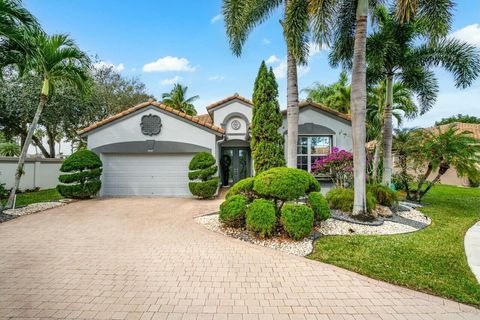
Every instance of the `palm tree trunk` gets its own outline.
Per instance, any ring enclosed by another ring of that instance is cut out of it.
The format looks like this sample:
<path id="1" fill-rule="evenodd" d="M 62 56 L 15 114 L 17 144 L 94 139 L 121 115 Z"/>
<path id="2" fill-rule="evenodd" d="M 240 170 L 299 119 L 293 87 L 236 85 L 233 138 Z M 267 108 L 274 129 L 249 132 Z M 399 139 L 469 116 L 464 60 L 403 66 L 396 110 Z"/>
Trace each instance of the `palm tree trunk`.
<path id="1" fill-rule="evenodd" d="M 32 139 L 33 134 L 36 128 L 41 114 L 46 104 L 47 100 L 47 96 L 42 93 L 40 97 L 40 101 L 37 108 L 35 115 L 31 124 L 20 155 L 15 176 L 15 181 L 10 193 L 6 208 L 12 208 L 16 192 L 19 187 L 21 177 L 24 173 L 23 170 L 24 164 L 27 154 L 28 149 Z"/>
<path id="2" fill-rule="evenodd" d="M 377 138 L 377 142 L 375 148 L 373 159 L 372 177 L 373 181 L 377 182 L 378 176 L 378 170 L 381 153 L 381 144 L 383 143 L 383 139 L 381 133 Z"/>
<path id="3" fill-rule="evenodd" d="M 384 115 L 383 136 L 383 171 L 382 182 L 384 185 L 389 187 L 391 185 L 391 181 L 393 169 L 392 142 L 393 140 L 393 121 L 392 117 L 393 99 L 393 74 L 388 74 L 386 80 L 386 103 Z"/>
<path id="4" fill-rule="evenodd" d="M 366 119 L 366 36 L 367 28 L 368 0 L 359 0 L 357 7 L 357 23 L 355 37 L 353 62 L 352 71 L 351 104 L 353 147 L 354 181 L 354 202 L 352 215 L 362 215 L 367 214 L 366 201 L 366 154 L 365 150 L 366 136 L 366 127 L 365 123 Z"/>
<path id="5" fill-rule="evenodd" d="M 50 154 L 49 158 L 55 158 L 56 153 L 55 150 L 55 143 L 56 143 L 55 139 L 55 135 L 47 129 L 47 140 L 49 147 L 49 154 Z"/>
<path id="6" fill-rule="evenodd" d="M 297 69 L 296 59 L 292 55 L 290 50 L 287 47 L 287 121 L 288 125 L 287 130 L 288 130 L 287 139 L 287 167 L 297 168 L 297 152 L 298 130 L 299 108 L 298 88 Z"/>

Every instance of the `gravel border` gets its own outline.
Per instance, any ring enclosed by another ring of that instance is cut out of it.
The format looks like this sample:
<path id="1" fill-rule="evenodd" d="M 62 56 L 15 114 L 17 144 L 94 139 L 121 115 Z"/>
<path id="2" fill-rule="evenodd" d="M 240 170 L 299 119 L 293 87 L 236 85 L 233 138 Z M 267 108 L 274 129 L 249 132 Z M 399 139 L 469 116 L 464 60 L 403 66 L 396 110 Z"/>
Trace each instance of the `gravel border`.
<path id="1" fill-rule="evenodd" d="M 56 202 L 51 201 L 53 202 L 42 202 L 34 203 L 27 206 L 19 207 L 18 207 L 14 209 L 8 209 L 3 211 L 3 215 L 8 215 L 16 217 L 32 214 L 47 210 L 49 209 L 58 207 L 66 205 L 66 203 L 62 202 Z"/>

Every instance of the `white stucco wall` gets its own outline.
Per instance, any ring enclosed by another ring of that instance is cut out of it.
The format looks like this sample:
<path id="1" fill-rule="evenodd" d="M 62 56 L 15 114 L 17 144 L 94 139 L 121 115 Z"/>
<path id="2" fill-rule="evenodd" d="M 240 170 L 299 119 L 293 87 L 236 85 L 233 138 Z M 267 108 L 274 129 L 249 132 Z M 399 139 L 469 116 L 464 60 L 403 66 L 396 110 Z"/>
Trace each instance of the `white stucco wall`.
<path id="1" fill-rule="evenodd" d="M 60 174 L 60 168 L 63 162 L 62 159 L 29 158 L 27 157 L 24 167 L 25 174 L 22 177 L 20 183 L 20 190 L 37 188 L 44 189 L 55 188 L 59 183 L 58 178 Z M 0 160 L 0 182 L 6 184 L 6 188 L 9 189 L 13 187 L 15 178 L 14 178 L 17 166 L 18 158 L 14 157 L 2 157 Z"/>
<path id="2" fill-rule="evenodd" d="M 225 119 L 233 113 L 238 113 L 242 114 L 247 118 L 249 123 L 251 123 L 252 115 L 252 107 L 238 101 L 234 100 L 224 105 L 220 106 L 213 109 L 213 120 L 215 125 L 220 127 L 225 121 Z"/>
<path id="3" fill-rule="evenodd" d="M 210 149 L 215 155 L 216 143 L 216 135 L 211 132 L 196 126 L 183 120 L 177 118 L 173 115 L 163 112 L 154 107 L 152 108 L 146 108 L 132 116 L 127 116 L 97 129 L 88 134 L 88 148 L 93 149 L 105 145 L 122 142 L 141 141 L 149 140 L 164 141 L 180 142 L 198 145 Z M 142 134 L 140 125 L 141 116 L 150 114 L 157 115 L 161 118 L 162 123 L 162 127 L 161 131 L 158 135 L 150 136 Z"/>

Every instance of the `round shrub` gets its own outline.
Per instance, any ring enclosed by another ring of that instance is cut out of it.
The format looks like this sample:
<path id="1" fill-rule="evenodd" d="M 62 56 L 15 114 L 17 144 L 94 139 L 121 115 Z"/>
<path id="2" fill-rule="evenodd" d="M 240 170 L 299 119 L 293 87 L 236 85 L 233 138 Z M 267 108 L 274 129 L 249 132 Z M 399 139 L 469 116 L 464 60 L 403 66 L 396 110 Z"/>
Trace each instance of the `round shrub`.
<path id="1" fill-rule="evenodd" d="M 386 186 L 379 184 L 374 184 L 376 185 L 372 185 L 368 188 L 371 193 L 375 196 L 377 203 L 381 205 L 390 207 L 394 206 L 398 204 L 398 193 L 395 191 Z"/>
<path id="2" fill-rule="evenodd" d="M 285 231 L 289 236 L 295 240 L 299 240 L 304 238 L 310 234 L 313 228 L 314 214 L 312 209 L 305 205 L 299 204 L 287 204 L 282 207 L 281 213 L 281 222 L 283 227 Z"/>
<path id="3" fill-rule="evenodd" d="M 273 234 L 276 223 L 276 219 L 275 208 L 274 204 L 270 201 L 263 199 L 255 199 L 248 207 L 246 214 L 246 223 L 247 229 L 253 232 L 258 236 L 263 238 L 271 236 Z"/>
<path id="4" fill-rule="evenodd" d="M 216 193 L 219 183 L 219 179 L 216 175 L 218 169 L 215 158 L 209 152 L 200 152 L 193 157 L 189 164 L 189 170 L 191 170 L 188 175 L 191 182 L 189 182 L 189 190 L 193 195 L 203 199 L 212 198 Z"/>
<path id="5" fill-rule="evenodd" d="M 247 206 L 248 200 L 245 196 L 241 195 L 233 195 L 226 200 L 220 205 L 220 209 L 219 218 L 222 223 L 229 227 L 239 228 L 245 226 L 245 217 Z"/>
<path id="6" fill-rule="evenodd" d="M 326 199 L 331 209 L 337 209 L 344 212 L 350 213 L 353 211 L 354 193 L 354 189 L 342 188 L 334 188 L 329 191 L 326 195 Z M 376 201 L 375 197 L 371 192 L 367 192 L 366 202 L 367 206 L 367 210 L 370 214 L 376 206 Z"/>
<path id="7" fill-rule="evenodd" d="M 250 200 L 254 200 L 255 196 L 253 189 L 254 181 L 255 177 L 250 177 L 241 180 L 236 183 L 231 187 L 229 189 L 225 196 L 227 200 L 228 199 L 233 196 L 236 195 L 240 194 L 245 196 Z"/>
<path id="8" fill-rule="evenodd" d="M 288 201 L 295 200 L 303 196 L 312 188 L 314 189 L 319 188 L 318 182 L 314 183 L 310 176 L 311 176 L 308 172 L 294 168 L 279 167 L 270 169 L 261 173 L 255 177 L 253 190 L 263 197 L 277 199 L 283 201 Z"/>
<path id="9" fill-rule="evenodd" d="M 323 195 L 319 192 L 312 192 L 308 195 L 307 202 L 307 203 L 312 210 L 313 210 L 314 216 L 314 221 L 317 225 L 318 224 L 322 221 L 326 220 L 331 217 L 331 212 L 327 201 Z"/>
<path id="10" fill-rule="evenodd" d="M 59 176 L 59 181 L 62 183 L 57 186 L 58 192 L 64 197 L 69 198 L 86 199 L 96 195 L 101 187 L 100 177 L 102 172 L 102 163 L 99 157 L 94 152 L 84 149 L 76 152 L 69 156 L 63 163 L 60 169 L 61 172 L 67 173 Z"/>

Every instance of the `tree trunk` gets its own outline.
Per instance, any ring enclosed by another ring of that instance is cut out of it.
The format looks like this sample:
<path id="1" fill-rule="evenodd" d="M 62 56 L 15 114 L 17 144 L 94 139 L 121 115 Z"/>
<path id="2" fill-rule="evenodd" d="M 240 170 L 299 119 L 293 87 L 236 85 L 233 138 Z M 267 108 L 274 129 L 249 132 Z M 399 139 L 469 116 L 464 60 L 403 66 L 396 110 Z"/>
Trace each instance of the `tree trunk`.
<path id="1" fill-rule="evenodd" d="M 34 142 L 36 147 L 38 147 L 41 151 L 43 155 L 45 158 L 49 158 L 51 157 L 49 153 L 45 148 L 42 143 L 41 140 L 34 135 L 32 137 L 32 141 Z"/>
<path id="2" fill-rule="evenodd" d="M 55 148 L 55 134 L 48 130 L 48 129 L 46 130 L 47 136 L 47 141 L 49 146 L 49 150 L 50 158 L 55 158 L 56 153 Z"/>
<path id="3" fill-rule="evenodd" d="M 357 7 L 357 23 L 355 37 L 353 62 L 352 71 L 351 96 L 351 106 L 352 124 L 353 146 L 354 182 L 354 196 L 353 215 L 367 215 L 366 198 L 366 154 L 365 150 L 366 136 L 366 60 L 366 38 L 367 26 L 368 4 L 368 0 L 359 0 Z"/>
<path id="4" fill-rule="evenodd" d="M 393 121 L 392 117 L 393 99 L 393 74 L 388 74 L 386 80 L 386 103 L 384 115 L 383 136 L 383 168 L 382 183 L 386 186 L 390 188 L 393 169 L 392 140 L 393 142 Z"/>
<path id="5" fill-rule="evenodd" d="M 372 162 L 372 177 L 373 181 L 377 182 L 378 180 L 378 170 L 381 153 L 381 144 L 383 143 L 383 139 L 381 133 L 377 138 L 377 142 L 375 148 L 374 154 Z"/>
<path id="6" fill-rule="evenodd" d="M 27 154 L 28 149 L 32 139 L 33 134 L 36 128 L 41 114 L 46 104 L 47 100 L 47 96 L 42 93 L 40 97 L 40 101 L 37 108 L 35 115 L 28 131 L 27 137 L 26 137 L 18 163 L 17 168 L 15 175 L 15 180 L 14 185 L 11 190 L 6 208 L 12 208 L 16 192 L 19 187 L 21 177 L 24 173 L 23 170 L 24 164 Z"/>
<path id="7" fill-rule="evenodd" d="M 429 163 L 427 169 L 425 173 L 420 179 L 418 182 L 417 189 L 415 192 L 415 199 L 416 201 L 420 201 L 421 200 L 417 200 L 421 198 L 421 192 L 424 182 L 427 181 L 427 180 L 431 173 L 433 169 L 433 167 L 431 163 Z"/>
<path id="8" fill-rule="evenodd" d="M 297 168 L 297 154 L 298 132 L 299 107 L 298 90 L 297 67 L 296 60 L 291 53 L 291 52 L 287 47 L 287 117 L 288 129 L 287 140 L 287 166 L 293 168 Z"/>

